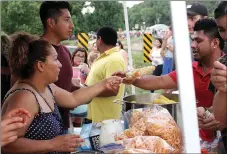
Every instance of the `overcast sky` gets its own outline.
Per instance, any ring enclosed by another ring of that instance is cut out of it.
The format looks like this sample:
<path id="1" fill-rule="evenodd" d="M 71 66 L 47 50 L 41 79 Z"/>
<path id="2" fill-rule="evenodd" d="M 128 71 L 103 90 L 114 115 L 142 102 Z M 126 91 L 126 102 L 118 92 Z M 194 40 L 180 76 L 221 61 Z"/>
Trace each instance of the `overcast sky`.
<path id="1" fill-rule="evenodd" d="M 130 8 L 134 6 L 132 5 L 138 4 L 144 2 L 142 1 L 127 1 L 126 3 L 127 7 L 129 7 Z M 94 8 L 90 7 L 86 7 L 88 8 L 84 8 L 82 11 L 83 15 L 85 12 L 93 12 L 94 10 Z M 89 5 L 90 3 L 91 2 L 86 2 L 85 5 Z M 118 1 L 121 2 L 123 1 Z"/>
<path id="2" fill-rule="evenodd" d="M 128 1 L 126 2 L 127 6 L 131 8 L 133 5 L 138 4 L 144 2 L 142 1 Z"/>

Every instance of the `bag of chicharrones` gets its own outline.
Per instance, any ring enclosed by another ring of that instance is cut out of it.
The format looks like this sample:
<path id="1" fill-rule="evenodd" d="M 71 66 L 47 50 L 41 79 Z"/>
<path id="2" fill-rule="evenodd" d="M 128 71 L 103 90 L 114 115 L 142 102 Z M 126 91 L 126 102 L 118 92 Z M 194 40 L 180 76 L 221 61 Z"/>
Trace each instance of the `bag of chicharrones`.
<path id="1" fill-rule="evenodd" d="M 115 136 L 115 140 L 118 141 L 123 139 L 132 138 L 136 136 L 144 136 L 149 135 L 147 131 L 146 121 L 147 117 L 151 116 L 152 115 L 162 114 L 166 114 L 167 117 L 171 117 L 171 116 L 167 110 L 159 106 L 155 105 L 151 106 L 153 107 L 146 108 L 134 109 L 128 111 L 124 113 L 124 118 L 128 124 L 129 125 L 129 129 L 127 129 L 123 132 Z"/>
<path id="2" fill-rule="evenodd" d="M 147 112 L 150 113 L 154 113 L 159 111 L 163 109 L 162 107 L 156 105 L 152 105 L 154 106 L 146 108 L 133 109 L 129 110 L 123 114 L 124 118 L 129 126 L 130 127 L 143 117 L 144 117 L 144 116 Z"/>
<path id="3" fill-rule="evenodd" d="M 168 153 L 173 153 L 174 149 L 164 140 L 161 138 L 157 136 L 139 136 L 132 138 L 123 140 L 123 142 L 122 142 L 126 150 L 127 149 L 135 149 L 148 150 L 147 153 L 165 153 L 170 154 Z M 144 152 L 145 154 L 145 151 Z"/>
<path id="4" fill-rule="evenodd" d="M 162 114 L 163 116 L 161 117 L 171 117 L 171 116 L 168 111 L 168 110 L 157 105 L 153 105 L 152 107 L 136 109 L 132 109 L 124 113 L 124 118 L 129 126 L 129 128 L 138 128 L 140 130 L 144 131 L 146 129 L 145 123 L 145 119 L 148 115 L 148 117 L 152 114 L 153 116 Z M 172 118 L 173 122 L 175 121 Z M 165 115 L 167 116 L 164 116 Z"/>
<path id="5" fill-rule="evenodd" d="M 136 154 L 134 153 L 138 154 L 136 153 L 141 154 L 146 154 L 150 153 L 148 154 L 153 153 L 151 151 L 142 149 L 126 149 L 122 151 L 121 151 L 115 154 Z"/>
<path id="6" fill-rule="evenodd" d="M 137 121 L 141 118 L 142 118 L 143 114 L 142 115 L 143 109 L 144 108 L 139 108 L 141 109 L 133 109 L 129 110 L 123 114 L 124 118 L 126 121 L 126 122 L 129 126 L 130 127 Z"/>
<path id="7" fill-rule="evenodd" d="M 182 134 L 180 129 L 168 111 L 168 110 L 160 106 L 154 105 L 153 107 L 136 110 L 132 110 L 128 111 L 125 115 L 126 119 L 129 119 L 126 121 L 130 124 L 130 128 L 126 130 L 122 133 L 115 136 L 115 141 L 130 138 L 132 138 L 136 136 L 158 136 L 167 141 L 174 149 L 174 153 L 178 153 L 182 152 L 183 147 Z"/>
<path id="8" fill-rule="evenodd" d="M 140 109 L 136 109 L 130 110 L 124 113 L 124 119 L 125 119 L 127 124 L 129 125 L 129 129 L 127 129 L 123 132 L 119 133 L 115 135 L 115 140 L 117 141 L 125 139 L 132 138 L 136 136 L 145 136 L 147 134 L 146 131 L 146 126 L 145 122 L 143 118 L 144 114 L 143 110 L 145 110 L 142 108 Z M 133 125 L 136 124 L 135 126 Z"/>
<path id="9" fill-rule="evenodd" d="M 147 132 L 149 135 L 154 136 L 158 136 L 165 140 L 168 143 L 174 148 L 174 153 L 181 153 L 183 150 L 183 142 L 182 133 L 180 129 L 172 117 L 169 113 L 165 108 L 162 108 L 162 109 L 159 107 L 160 110 L 157 112 L 147 112 L 147 113 L 144 118 L 146 124 Z"/>

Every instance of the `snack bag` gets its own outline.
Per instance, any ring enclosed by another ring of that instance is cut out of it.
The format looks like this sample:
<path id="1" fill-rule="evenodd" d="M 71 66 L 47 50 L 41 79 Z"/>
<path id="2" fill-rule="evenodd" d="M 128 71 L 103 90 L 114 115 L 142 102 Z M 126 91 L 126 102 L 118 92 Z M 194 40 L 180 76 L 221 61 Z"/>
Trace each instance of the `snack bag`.
<path id="1" fill-rule="evenodd" d="M 84 141 L 81 146 L 81 147 L 78 148 L 78 151 L 85 151 L 92 150 L 99 151 L 100 149 L 99 144 L 99 140 L 101 125 L 100 123 L 92 123 L 88 124 L 83 124 L 80 135 L 80 137 L 84 139 Z"/>
<path id="2" fill-rule="evenodd" d="M 92 129 L 89 135 L 89 139 L 91 144 L 92 150 L 99 151 L 100 149 L 99 142 L 100 144 L 100 139 L 101 127 L 101 123 L 93 123 L 92 125 Z"/>
<path id="3" fill-rule="evenodd" d="M 92 150 L 92 147 L 90 143 L 90 138 L 89 140 L 90 133 L 92 129 L 92 123 L 88 124 L 83 124 L 80 135 L 80 137 L 84 139 L 84 141 L 81 146 L 82 147 L 78 147 L 78 151 L 81 151 Z"/>
<path id="4" fill-rule="evenodd" d="M 151 154 L 152 153 L 168 153 L 168 154 L 173 152 L 174 150 L 166 141 L 161 138 L 157 136 L 139 136 L 129 139 L 123 140 L 123 145 L 124 145 L 126 149 L 138 149 L 149 150 Z"/>
<path id="5" fill-rule="evenodd" d="M 140 149 L 126 149 L 122 151 L 121 151 L 115 154 L 132 154 L 136 153 L 141 154 L 151 154 L 152 152 L 148 150 Z"/>
<path id="6" fill-rule="evenodd" d="M 174 148 L 174 153 L 178 153 L 182 152 L 183 143 L 182 134 L 180 128 L 179 128 L 174 120 L 167 110 L 163 108 L 163 109 L 158 112 L 154 113 L 150 113 L 146 115 L 145 114 L 146 120 L 146 125 L 148 134 L 152 136 L 158 136 L 165 140 L 168 143 Z"/>
<path id="7" fill-rule="evenodd" d="M 135 110 L 137 111 L 131 110 L 127 112 L 126 112 L 124 116 L 127 117 L 130 128 L 127 130 L 123 132 L 125 133 L 116 136 L 116 139 L 121 140 L 119 139 L 132 138 L 139 135 L 146 136 L 158 136 L 162 138 L 163 139 L 174 148 L 174 153 L 178 153 L 182 152 L 183 148 L 183 143 L 182 134 L 180 129 L 168 111 L 168 110 L 162 107 L 157 105 L 153 105 L 152 107 L 141 109 L 143 110 Z"/>

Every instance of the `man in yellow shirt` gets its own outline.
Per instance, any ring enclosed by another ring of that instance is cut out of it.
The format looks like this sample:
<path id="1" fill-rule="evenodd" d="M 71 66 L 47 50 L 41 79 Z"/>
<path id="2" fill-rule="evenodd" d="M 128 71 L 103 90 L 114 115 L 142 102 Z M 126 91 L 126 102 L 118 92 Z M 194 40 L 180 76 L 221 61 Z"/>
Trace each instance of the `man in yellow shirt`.
<path id="1" fill-rule="evenodd" d="M 119 51 L 119 47 L 116 46 L 117 40 L 117 33 L 113 28 L 109 27 L 103 27 L 98 30 L 96 43 L 98 51 L 100 52 L 100 56 L 98 58 L 93 64 L 86 80 L 86 85 L 91 86 L 106 78 L 110 77 L 114 72 L 119 71 L 119 70 L 124 71 L 126 67 L 124 61 L 123 57 Z M 120 118 L 122 109 L 122 106 L 113 102 L 114 100 L 123 98 L 124 90 L 124 85 L 121 85 L 120 90 L 116 93 L 111 91 L 107 92 L 106 93 L 94 98 L 88 106 L 88 110 L 87 121 L 100 122 L 104 120 L 111 119 L 116 119 Z"/>

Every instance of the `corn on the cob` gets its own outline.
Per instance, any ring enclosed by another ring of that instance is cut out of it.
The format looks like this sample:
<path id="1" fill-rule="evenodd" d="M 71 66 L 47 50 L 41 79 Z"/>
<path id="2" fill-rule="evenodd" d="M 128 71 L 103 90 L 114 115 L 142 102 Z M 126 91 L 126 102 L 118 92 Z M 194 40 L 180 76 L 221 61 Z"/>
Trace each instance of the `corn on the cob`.
<path id="1" fill-rule="evenodd" d="M 155 66 L 146 66 L 148 67 L 144 67 L 137 69 L 136 69 L 132 72 L 137 72 L 137 70 L 140 74 L 140 76 L 148 75 L 152 75 L 153 72 L 155 68 Z"/>
<path id="2" fill-rule="evenodd" d="M 126 75 L 126 79 L 131 80 L 132 80 L 139 77 L 146 75 L 151 75 L 153 72 L 155 68 L 155 66 L 146 66 L 148 67 L 144 67 L 142 68 L 136 69 L 127 73 Z"/>
<path id="3" fill-rule="evenodd" d="M 171 100 L 166 97 L 162 95 L 161 94 L 158 98 L 153 101 L 154 104 L 168 104 L 177 103 L 175 101 Z"/>

